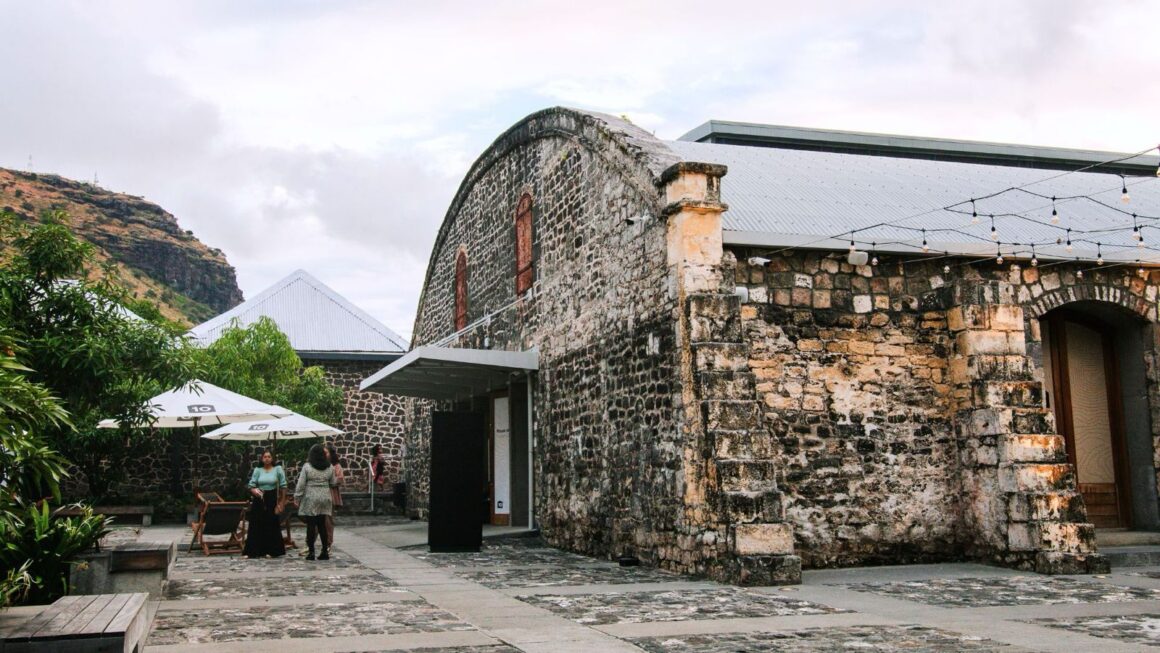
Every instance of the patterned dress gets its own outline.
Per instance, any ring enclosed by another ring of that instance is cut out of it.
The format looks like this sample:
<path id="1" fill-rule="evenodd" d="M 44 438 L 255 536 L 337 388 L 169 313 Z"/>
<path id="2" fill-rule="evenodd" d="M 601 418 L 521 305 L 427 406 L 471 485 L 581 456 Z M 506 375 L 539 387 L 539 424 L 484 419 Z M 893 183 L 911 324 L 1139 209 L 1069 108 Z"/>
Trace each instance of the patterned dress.
<path id="1" fill-rule="evenodd" d="M 316 470 L 308 463 L 304 463 L 301 467 L 295 492 L 295 498 L 299 506 L 298 514 L 306 517 L 332 514 L 332 502 L 330 489 L 337 485 L 333 466 L 329 466 L 323 471 Z"/>

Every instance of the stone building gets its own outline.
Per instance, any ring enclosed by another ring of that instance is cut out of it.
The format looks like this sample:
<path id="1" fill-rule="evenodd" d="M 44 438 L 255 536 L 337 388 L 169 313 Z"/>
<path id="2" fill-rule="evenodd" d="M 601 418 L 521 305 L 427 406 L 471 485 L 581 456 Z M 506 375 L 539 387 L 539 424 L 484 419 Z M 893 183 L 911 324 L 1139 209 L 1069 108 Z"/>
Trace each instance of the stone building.
<path id="1" fill-rule="evenodd" d="M 191 329 L 190 334 L 202 346 L 211 343 L 232 324 L 249 325 L 264 317 L 272 319 L 286 335 L 305 366 L 321 366 L 331 383 L 343 388 L 345 405 L 339 428 L 347 433 L 332 440 L 347 463 L 346 490 L 367 491 L 369 450 L 375 444 L 381 445 L 388 466 L 387 477 L 391 482 L 402 478 L 401 462 L 404 445 L 404 401 L 402 397 L 358 390 L 358 383 L 371 373 L 399 357 L 406 348 L 404 341 L 390 329 L 305 271 L 297 270 L 245 302 Z"/>
<path id="2" fill-rule="evenodd" d="M 536 525 L 553 545 L 600 556 L 635 555 L 650 565 L 747 584 L 794 582 L 805 567 L 972 559 L 1054 574 L 1105 570 L 1092 524 L 1157 530 L 1158 383 L 1157 296 L 1160 269 L 1138 269 L 1134 259 L 1155 255 L 1133 236 L 1160 236 L 1146 215 L 1160 215 L 1155 156 L 1097 165 L 1118 156 L 1100 153 L 712 122 L 671 143 L 611 116 L 554 108 L 530 115 L 500 136 L 473 164 L 450 205 L 434 245 L 414 327 L 412 351 L 363 382 L 361 387 L 413 397 L 406 461 L 413 485 L 409 509 L 423 517 L 443 478 L 441 444 L 456 429 L 487 441 L 476 464 L 485 470 L 481 521 Z M 1121 203 L 1121 181 L 1132 186 L 1130 206 Z"/>

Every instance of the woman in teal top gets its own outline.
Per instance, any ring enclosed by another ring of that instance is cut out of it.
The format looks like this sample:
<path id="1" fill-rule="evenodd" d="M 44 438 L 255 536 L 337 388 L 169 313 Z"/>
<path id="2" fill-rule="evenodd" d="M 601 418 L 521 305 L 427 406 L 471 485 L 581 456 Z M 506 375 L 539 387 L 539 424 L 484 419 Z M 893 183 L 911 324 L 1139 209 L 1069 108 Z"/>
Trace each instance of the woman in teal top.
<path id="1" fill-rule="evenodd" d="M 276 512 L 279 501 L 286 494 L 287 482 L 285 474 L 281 466 L 274 466 L 272 452 L 264 451 L 261 455 L 261 466 L 255 468 L 249 482 L 251 497 L 247 537 L 243 553 L 244 558 L 284 556 L 285 548 L 280 528 L 280 519 Z"/>

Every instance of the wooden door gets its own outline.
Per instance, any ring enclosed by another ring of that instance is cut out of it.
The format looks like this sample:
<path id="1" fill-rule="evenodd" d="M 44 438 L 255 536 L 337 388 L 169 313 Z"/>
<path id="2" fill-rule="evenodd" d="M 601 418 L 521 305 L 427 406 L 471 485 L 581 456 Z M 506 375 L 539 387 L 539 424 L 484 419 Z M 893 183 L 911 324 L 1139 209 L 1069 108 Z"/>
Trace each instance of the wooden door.
<path id="1" fill-rule="evenodd" d="M 1087 506 L 1089 519 L 1098 528 L 1131 527 L 1130 502 L 1118 373 L 1113 342 L 1108 329 L 1098 322 L 1074 315 L 1052 316 L 1044 331 L 1047 344 L 1046 368 L 1052 380 L 1054 406 L 1058 430 L 1064 436 L 1069 460 L 1076 472 L 1078 488 Z"/>

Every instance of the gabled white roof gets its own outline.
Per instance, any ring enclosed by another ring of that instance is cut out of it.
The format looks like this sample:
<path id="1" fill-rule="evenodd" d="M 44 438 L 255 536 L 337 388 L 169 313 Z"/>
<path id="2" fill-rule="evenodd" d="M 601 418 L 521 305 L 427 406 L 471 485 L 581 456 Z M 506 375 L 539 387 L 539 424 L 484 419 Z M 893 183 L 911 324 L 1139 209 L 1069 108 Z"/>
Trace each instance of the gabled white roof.
<path id="1" fill-rule="evenodd" d="M 263 316 L 271 318 L 288 337 L 293 348 L 299 352 L 334 353 L 400 353 L 406 349 L 406 344 L 397 334 L 305 271 L 299 269 L 257 295 L 230 310 L 191 329 L 190 334 L 201 346 L 212 344 L 236 319 L 242 327 L 253 323 Z"/>

